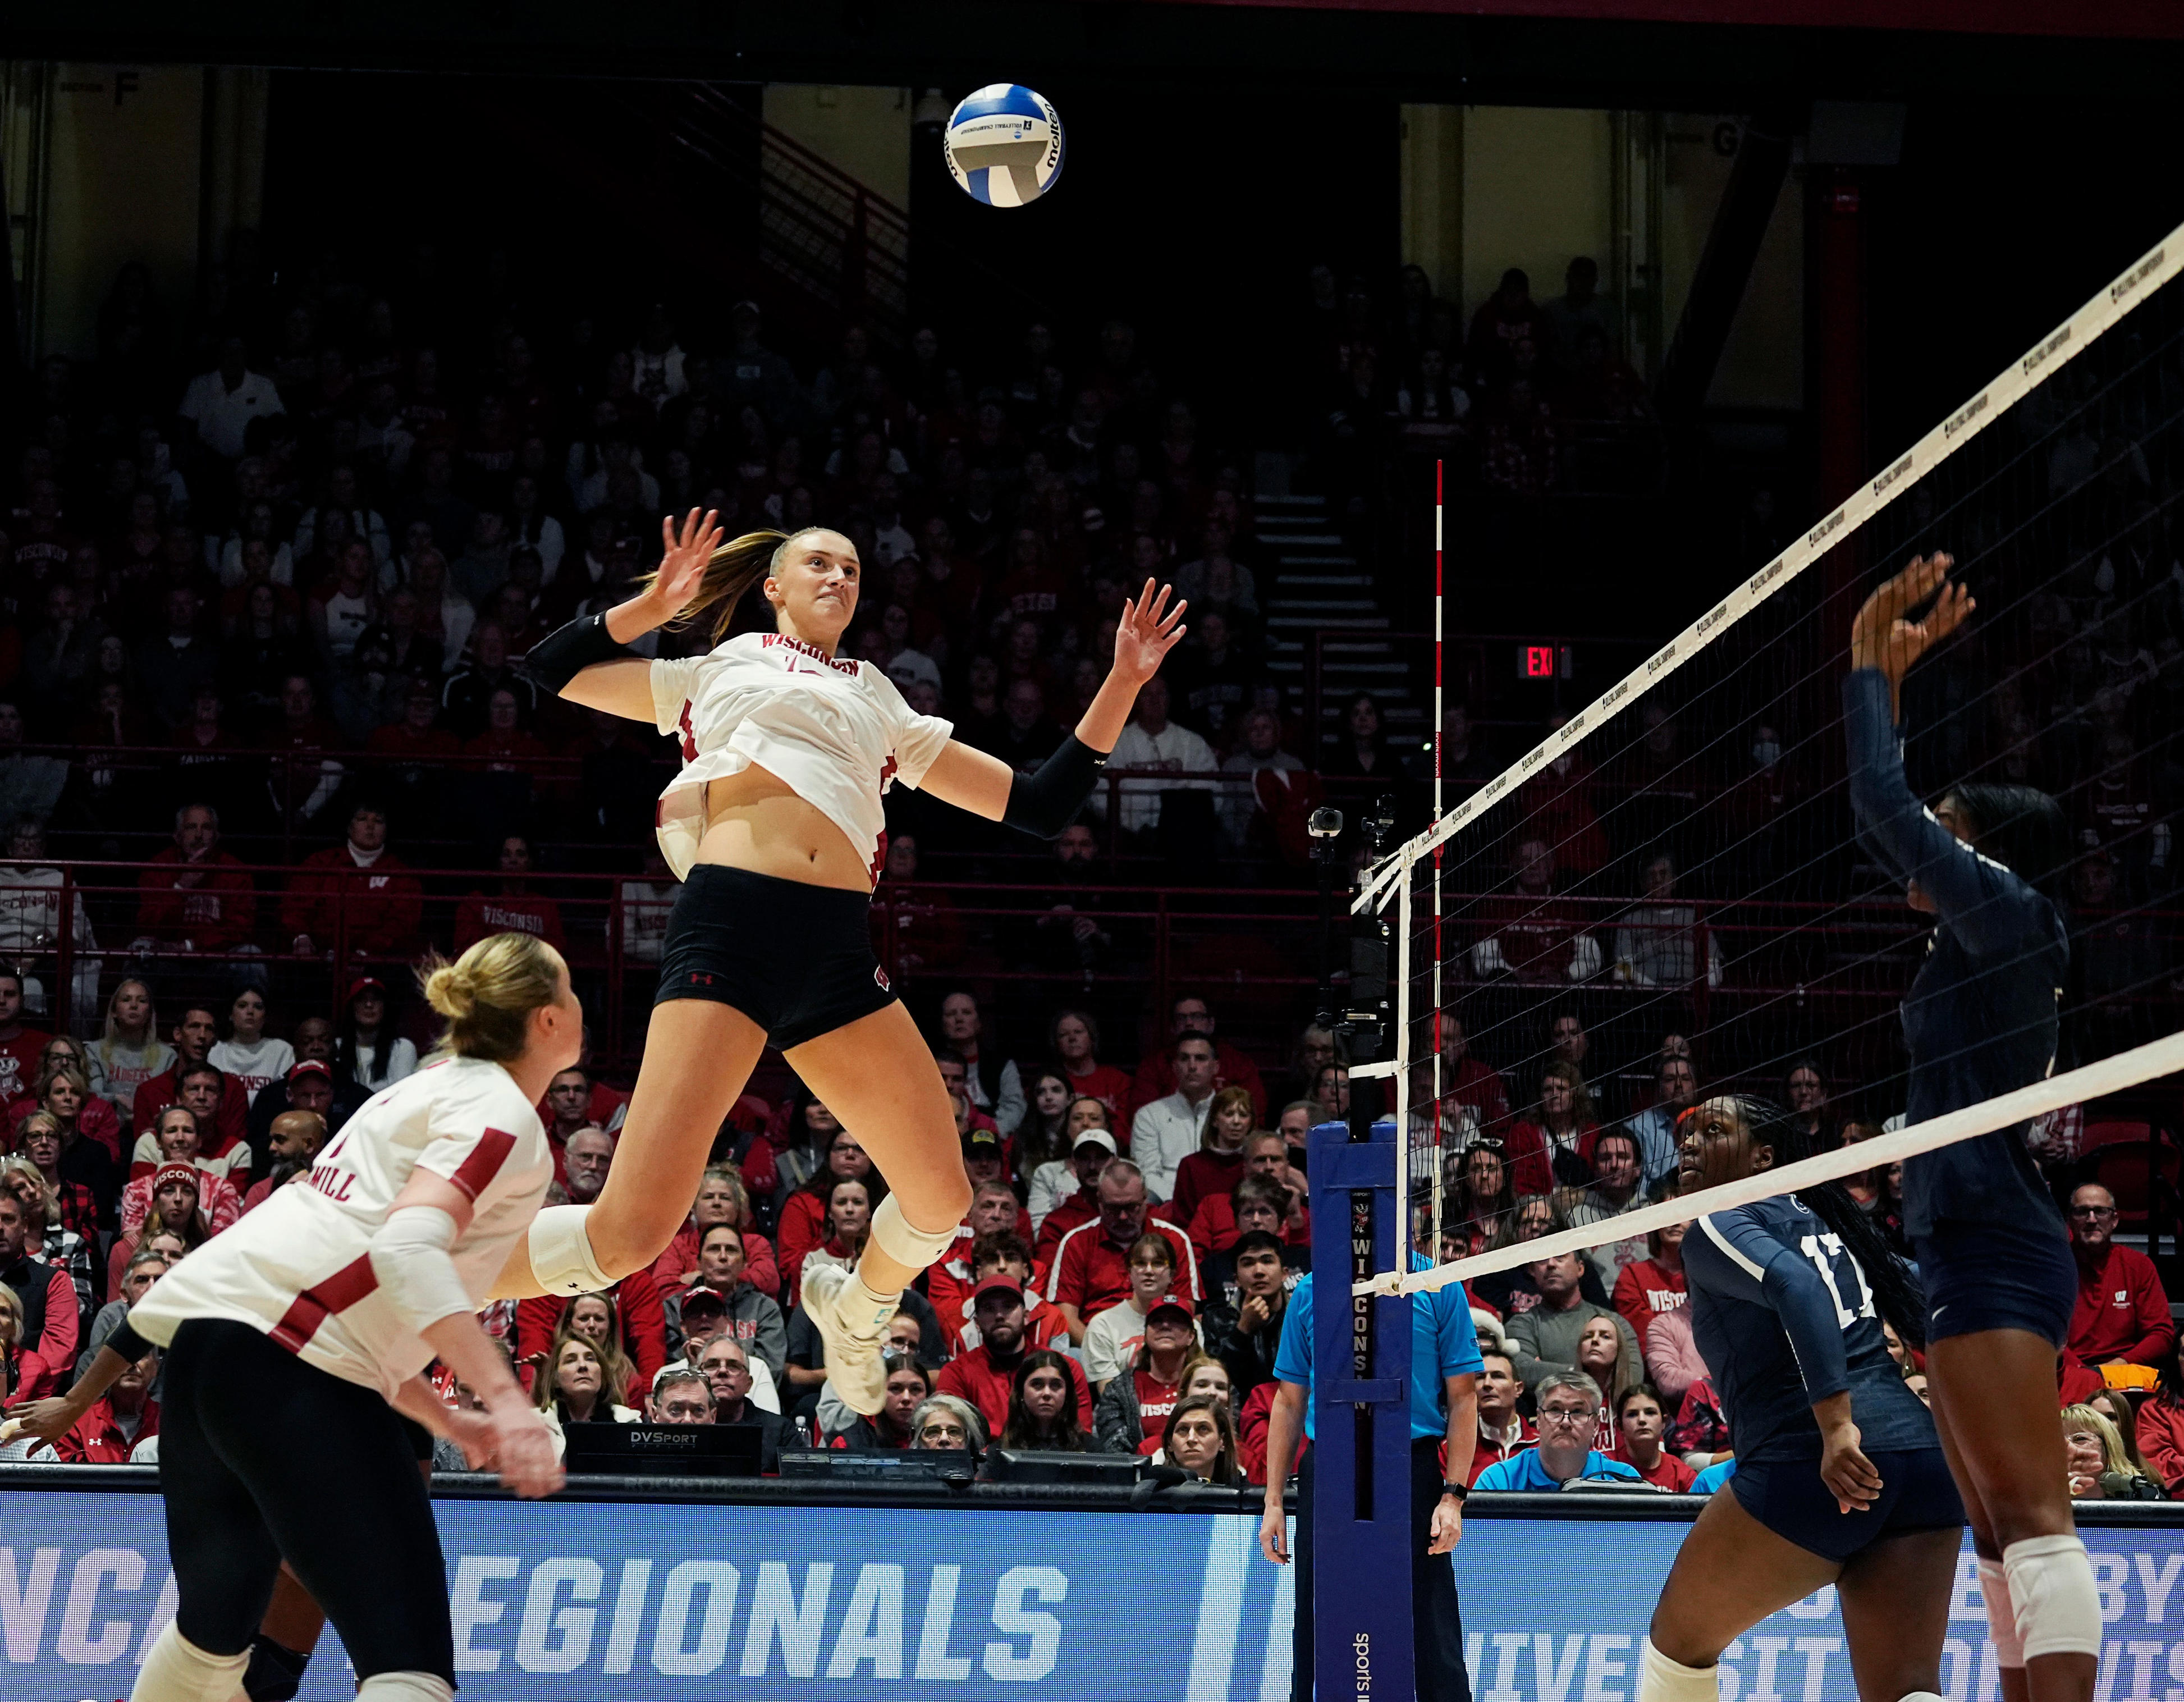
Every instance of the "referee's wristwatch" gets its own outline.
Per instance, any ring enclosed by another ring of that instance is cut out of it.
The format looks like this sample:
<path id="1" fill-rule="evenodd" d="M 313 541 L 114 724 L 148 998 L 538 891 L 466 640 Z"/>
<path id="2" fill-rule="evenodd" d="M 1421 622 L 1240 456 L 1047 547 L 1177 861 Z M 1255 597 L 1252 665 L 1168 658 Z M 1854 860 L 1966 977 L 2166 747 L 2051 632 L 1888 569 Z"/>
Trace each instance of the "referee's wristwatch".
<path id="1" fill-rule="evenodd" d="M 1461 1503 L 1468 1499 L 1469 1486 L 1461 1482 L 1444 1481 L 1440 1486 L 1442 1495 L 1454 1497 Z"/>

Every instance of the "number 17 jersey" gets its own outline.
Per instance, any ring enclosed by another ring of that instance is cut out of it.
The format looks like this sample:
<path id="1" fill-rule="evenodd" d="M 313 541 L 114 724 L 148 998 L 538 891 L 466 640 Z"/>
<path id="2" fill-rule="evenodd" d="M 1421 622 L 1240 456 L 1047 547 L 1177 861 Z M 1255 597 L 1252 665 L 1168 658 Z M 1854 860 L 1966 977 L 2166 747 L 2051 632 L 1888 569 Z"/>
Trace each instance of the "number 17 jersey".
<path id="1" fill-rule="evenodd" d="M 1792 1194 L 1701 1217 L 1687 1232 L 1682 1247 L 1694 1336 L 1729 1420 L 1731 1444 L 1741 1460 L 1819 1459 L 1822 1446 L 1812 1403 L 1847 1390 L 1865 1452 L 1939 1446 L 1932 1418 L 1891 1358 L 1866 1275 L 1840 1240 L 1817 1215 Z"/>

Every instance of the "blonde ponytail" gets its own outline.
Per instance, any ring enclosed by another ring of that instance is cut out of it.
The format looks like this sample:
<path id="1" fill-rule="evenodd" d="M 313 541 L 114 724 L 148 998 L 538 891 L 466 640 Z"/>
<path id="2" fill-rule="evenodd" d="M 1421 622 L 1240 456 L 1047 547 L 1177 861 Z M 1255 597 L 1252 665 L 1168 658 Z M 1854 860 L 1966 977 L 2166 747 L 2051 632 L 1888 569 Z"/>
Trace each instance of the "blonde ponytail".
<path id="1" fill-rule="evenodd" d="M 744 533 L 719 546 L 710 557 L 698 593 L 667 625 L 672 628 L 696 625 L 712 610 L 711 638 L 717 642 L 727 637 L 738 605 L 744 594 L 767 578 L 783 550 L 795 539 L 825 528 L 811 527 L 790 534 L 767 528 Z M 649 589 L 658 577 L 656 569 L 638 580 L 640 590 Z"/>
<path id="2" fill-rule="evenodd" d="M 531 1012 L 556 1001 L 566 975 L 566 963 L 555 949 L 534 935 L 510 931 L 491 935 L 471 946 L 452 963 L 434 955 L 421 964 L 417 974 L 426 1000 L 448 1023 L 438 1049 L 448 1054 L 498 1063 L 509 1063 L 521 1055 L 527 1042 Z"/>

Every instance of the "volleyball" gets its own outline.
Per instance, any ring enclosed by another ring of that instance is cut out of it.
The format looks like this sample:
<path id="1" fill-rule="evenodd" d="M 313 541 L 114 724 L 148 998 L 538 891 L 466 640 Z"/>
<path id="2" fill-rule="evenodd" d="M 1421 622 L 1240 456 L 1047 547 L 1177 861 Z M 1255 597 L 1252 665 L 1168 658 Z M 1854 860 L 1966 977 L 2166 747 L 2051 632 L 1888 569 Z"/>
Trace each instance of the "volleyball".
<path id="1" fill-rule="evenodd" d="M 1035 92 L 1017 85 L 994 84 L 979 89 L 960 103 L 951 114 L 944 134 L 944 149 L 949 170 L 959 186 L 979 202 L 999 207 L 1025 206 L 1046 194 L 1059 179 L 1064 161 L 1064 131 L 1059 115 L 1051 103 Z"/>

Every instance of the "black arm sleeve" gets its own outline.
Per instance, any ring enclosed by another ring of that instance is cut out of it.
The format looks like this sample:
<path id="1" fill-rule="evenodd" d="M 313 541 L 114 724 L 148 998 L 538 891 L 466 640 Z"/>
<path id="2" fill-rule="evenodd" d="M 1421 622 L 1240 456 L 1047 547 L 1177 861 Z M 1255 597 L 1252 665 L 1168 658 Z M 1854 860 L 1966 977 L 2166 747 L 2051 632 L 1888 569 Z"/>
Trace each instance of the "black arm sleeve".
<path id="1" fill-rule="evenodd" d="M 155 1346 L 140 1336 L 125 1316 L 101 1345 L 113 1349 L 129 1364 L 136 1364 Z"/>
<path id="2" fill-rule="evenodd" d="M 518 671 L 547 690 L 557 695 L 587 666 L 629 656 L 632 653 L 609 636 L 604 612 L 579 617 L 565 624 L 535 645 L 517 665 Z"/>
<path id="3" fill-rule="evenodd" d="M 1089 799 L 1107 761 L 1106 754 L 1095 752 L 1071 734 L 1034 773 L 1014 775 L 1002 820 L 1009 826 L 1044 839 L 1056 839 Z"/>

